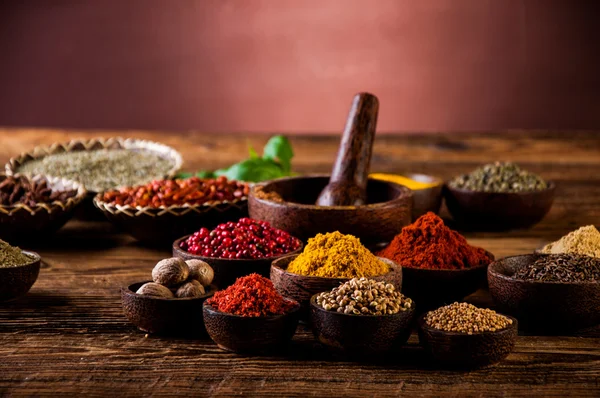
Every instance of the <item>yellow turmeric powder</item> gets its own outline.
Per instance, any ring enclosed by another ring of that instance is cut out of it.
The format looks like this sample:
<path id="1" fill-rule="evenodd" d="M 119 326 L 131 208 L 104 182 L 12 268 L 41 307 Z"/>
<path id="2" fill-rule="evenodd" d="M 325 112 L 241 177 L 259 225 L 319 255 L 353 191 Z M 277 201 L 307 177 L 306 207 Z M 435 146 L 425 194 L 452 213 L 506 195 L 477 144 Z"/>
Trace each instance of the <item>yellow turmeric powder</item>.
<path id="1" fill-rule="evenodd" d="M 288 265 L 287 271 L 297 274 L 322 277 L 339 278 L 372 277 L 385 274 L 390 271 L 388 264 L 379 259 L 361 244 L 360 240 L 352 235 L 345 235 L 337 231 L 332 233 L 318 234 L 309 240 L 303 252 Z"/>
<path id="2" fill-rule="evenodd" d="M 373 173 L 368 176 L 374 179 L 391 182 L 405 186 L 412 190 L 418 190 L 427 189 L 441 184 L 441 182 L 433 180 L 428 182 L 415 180 L 401 175 L 381 173 Z"/>

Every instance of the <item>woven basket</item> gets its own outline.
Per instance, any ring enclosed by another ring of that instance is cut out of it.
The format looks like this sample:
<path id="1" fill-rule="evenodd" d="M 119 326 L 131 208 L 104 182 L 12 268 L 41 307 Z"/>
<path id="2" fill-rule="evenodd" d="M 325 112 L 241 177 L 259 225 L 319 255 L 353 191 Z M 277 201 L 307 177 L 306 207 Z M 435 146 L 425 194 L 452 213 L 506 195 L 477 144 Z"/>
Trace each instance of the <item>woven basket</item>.
<path id="1" fill-rule="evenodd" d="M 32 181 L 47 181 L 49 187 L 53 190 L 76 190 L 78 194 L 64 202 L 56 201 L 49 203 L 39 203 L 34 206 L 29 206 L 25 204 L 17 204 L 8 206 L 0 205 L 0 238 L 11 243 L 23 241 L 39 240 L 47 237 L 59 229 L 73 216 L 75 208 L 85 199 L 87 193 L 83 185 L 77 182 L 56 177 L 42 176 L 31 176 Z M 0 173 L 0 182 L 5 179 L 6 175 Z"/>
<path id="2" fill-rule="evenodd" d="M 138 240 L 153 243 L 171 243 L 176 239 L 182 236 L 193 233 L 203 227 L 211 229 L 223 222 L 236 221 L 240 218 L 248 216 L 248 202 L 246 196 L 234 201 L 212 202 L 199 205 L 191 205 L 151 207 L 135 207 L 128 205 L 121 206 L 102 201 L 100 193 L 93 200 L 94 205 L 101 210 L 109 221 Z"/>

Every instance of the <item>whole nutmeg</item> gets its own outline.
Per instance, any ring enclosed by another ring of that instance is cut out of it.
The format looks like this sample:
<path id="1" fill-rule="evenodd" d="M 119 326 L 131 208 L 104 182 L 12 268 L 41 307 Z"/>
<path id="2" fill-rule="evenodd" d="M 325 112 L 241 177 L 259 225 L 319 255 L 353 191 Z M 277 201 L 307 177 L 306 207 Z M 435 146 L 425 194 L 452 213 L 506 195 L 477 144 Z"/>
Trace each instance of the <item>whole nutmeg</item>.
<path id="1" fill-rule="evenodd" d="M 174 298 L 173 293 L 166 287 L 160 284 L 152 282 L 150 282 L 141 286 L 136 292 L 138 294 L 156 297 L 165 298 Z"/>
<path id="2" fill-rule="evenodd" d="M 187 280 L 189 275 L 189 268 L 183 259 L 175 257 L 173 258 L 164 259 L 158 262 L 152 271 L 152 278 L 154 282 L 167 286 L 171 286 L 179 284 Z"/>
<path id="3" fill-rule="evenodd" d="M 207 263 L 201 260 L 193 259 L 191 260 L 187 260 L 186 263 L 188 266 L 190 271 L 189 274 L 189 278 L 197 280 L 205 287 L 210 285 L 214 278 L 214 271 L 212 267 Z"/>
<path id="4" fill-rule="evenodd" d="M 193 279 L 187 282 L 180 286 L 176 292 L 176 298 L 194 298 L 199 297 L 205 294 L 205 290 L 198 280 Z"/>

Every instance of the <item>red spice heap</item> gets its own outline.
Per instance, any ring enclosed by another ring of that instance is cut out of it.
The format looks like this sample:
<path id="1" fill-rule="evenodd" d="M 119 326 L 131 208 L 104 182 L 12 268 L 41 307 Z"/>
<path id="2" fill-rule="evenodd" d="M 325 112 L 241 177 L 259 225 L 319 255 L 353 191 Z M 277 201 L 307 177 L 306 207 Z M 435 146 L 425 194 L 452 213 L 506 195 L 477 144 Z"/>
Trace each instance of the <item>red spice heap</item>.
<path id="1" fill-rule="evenodd" d="M 103 201 L 120 205 L 127 205 L 144 207 L 148 206 L 155 207 L 190 204 L 188 205 L 198 205 L 210 202 L 232 201 L 248 195 L 249 188 L 247 184 L 236 181 L 230 181 L 225 177 L 221 176 L 216 179 L 203 179 L 196 177 L 174 180 L 157 180 L 145 185 L 124 188 L 108 191 L 101 196 Z"/>
<path id="2" fill-rule="evenodd" d="M 429 212 L 410 225 L 402 229 L 401 233 L 396 236 L 388 247 L 381 251 L 376 255 L 393 260 L 402 267 L 410 267 L 436 269 L 461 269 L 475 267 L 488 264 L 493 260 L 483 249 L 469 245 L 464 237 L 457 232 L 452 230 L 445 225 L 442 219 L 433 213 Z"/>
<path id="3" fill-rule="evenodd" d="M 211 231 L 206 228 L 202 228 L 180 244 L 180 247 L 190 253 L 206 257 L 238 259 L 253 259 L 273 257 L 293 251 L 300 247 L 300 241 L 284 231 L 273 228 L 266 222 L 242 217 L 237 223 L 229 222 L 221 224 Z"/>
<path id="4" fill-rule="evenodd" d="M 255 273 L 247 276 L 238 278 L 235 283 L 224 290 L 216 292 L 214 296 L 206 302 L 217 310 L 223 312 L 242 316 L 253 317 L 277 315 L 284 314 L 296 306 L 294 302 L 283 298 L 274 287 L 273 283 L 268 279 Z"/>

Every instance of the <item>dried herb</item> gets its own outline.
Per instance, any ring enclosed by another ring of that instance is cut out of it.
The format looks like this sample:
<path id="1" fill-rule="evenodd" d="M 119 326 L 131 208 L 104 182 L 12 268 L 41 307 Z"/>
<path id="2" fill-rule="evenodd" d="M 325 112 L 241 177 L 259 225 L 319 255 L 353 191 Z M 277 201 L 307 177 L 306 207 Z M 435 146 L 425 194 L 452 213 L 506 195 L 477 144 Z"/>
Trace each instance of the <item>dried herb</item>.
<path id="1" fill-rule="evenodd" d="M 0 268 L 16 267 L 28 264 L 34 260 L 32 258 L 22 253 L 20 248 L 11 246 L 6 242 L 0 239 Z"/>
<path id="2" fill-rule="evenodd" d="M 513 274 L 513 278 L 526 281 L 553 282 L 600 282 L 600 259 L 584 255 L 570 254 L 552 254 L 541 256 L 532 263 L 520 268 Z"/>
<path id="3" fill-rule="evenodd" d="M 34 206 L 40 203 L 50 203 L 56 201 L 65 202 L 70 198 L 76 196 L 77 190 L 53 190 L 48 184 L 46 180 L 41 180 L 37 181 L 31 180 L 24 176 L 15 177 L 11 176 L 7 176 L 0 184 L 0 204 L 6 206 L 11 206 L 20 203 L 30 206 Z"/>
<path id="4" fill-rule="evenodd" d="M 543 179 L 537 175 L 521 169 L 518 165 L 508 162 L 495 162 L 497 163 L 488 164 L 481 167 L 468 174 L 459 176 L 450 181 L 449 185 L 454 188 L 463 189 L 472 191 L 493 192 L 517 192 L 540 191 L 548 188 L 548 184 Z"/>

